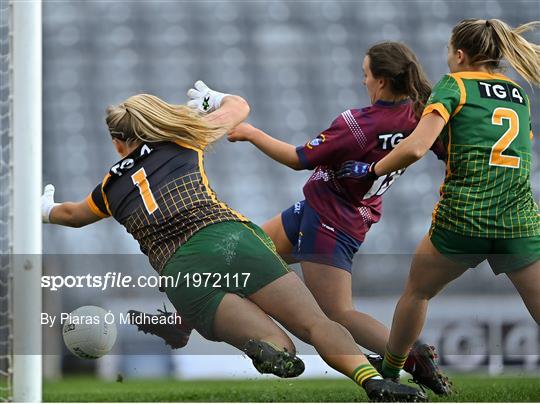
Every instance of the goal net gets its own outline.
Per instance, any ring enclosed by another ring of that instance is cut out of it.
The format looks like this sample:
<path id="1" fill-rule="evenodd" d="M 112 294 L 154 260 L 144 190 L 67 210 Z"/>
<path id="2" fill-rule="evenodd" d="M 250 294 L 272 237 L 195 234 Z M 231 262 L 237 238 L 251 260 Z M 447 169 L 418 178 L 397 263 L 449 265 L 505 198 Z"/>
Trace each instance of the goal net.
<path id="1" fill-rule="evenodd" d="M 11 350 L 11 290 L 12 268 L 11 262 L 12 234 L 11 228 L 12 198 L 11 140 L 11 50 L 11 9 L 8 1 L 1 1 L 0 6 L 0 378 L 0 400 L 5 401 L 11 400 L 12 395 L 11 382 L 12 361 Z"/>

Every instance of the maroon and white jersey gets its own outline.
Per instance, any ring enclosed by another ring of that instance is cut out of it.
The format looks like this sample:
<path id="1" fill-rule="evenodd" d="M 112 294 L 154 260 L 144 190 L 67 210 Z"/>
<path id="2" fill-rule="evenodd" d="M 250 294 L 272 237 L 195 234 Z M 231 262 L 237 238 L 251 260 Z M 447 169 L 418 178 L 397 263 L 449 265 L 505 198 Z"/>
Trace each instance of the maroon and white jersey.
<path id="1" fill-rule="evenodd" d="M 335 173 L 346 160 L 357 160 L 369 163 L 379 161 L 393 149 L 400 140 L 408 136 L 414 129 L 418 122 L 413 110 L 413 103 L 409 99 L 395 103 L 380 101 L 366 108 L 347 110 L 335 119 L 329 128 L 305 145 L 296 148 L 302 167 L 306 169 L 316 169 L 303 188 L 306 200 L 327 223 L 338 228 L 362 242 L 371 225 L 379 221 L 382 214 L 382 195 L 401 174 L 405 170 L 400 170 L 373 181 L 346 178 L 338 180 Z"/>

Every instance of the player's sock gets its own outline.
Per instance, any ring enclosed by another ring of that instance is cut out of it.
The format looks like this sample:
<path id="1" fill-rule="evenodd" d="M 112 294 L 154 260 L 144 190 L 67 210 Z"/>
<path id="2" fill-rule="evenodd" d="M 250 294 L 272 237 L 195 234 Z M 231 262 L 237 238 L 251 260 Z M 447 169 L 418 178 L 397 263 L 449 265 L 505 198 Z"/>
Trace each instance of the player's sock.
<path id="1" fill-rule="evenodd" d="M 401 370 L 406 362 L 409 355 L 400 356 L 390 352 L 387 347 L 385 351 L 384 357 L 382 365 L 382 375 L 385 377 L 394 378 L 398 378 Z"/>
<path id="2" fill-rule="evenodd" d="M 364 364 L 357 367 L 352 373 L 351 378 L 359 385 L 363 387 L 365 382 L 370 379 L 382 379 L 381 375 L 377 371 L 372 365 L 368 364 Z"/>

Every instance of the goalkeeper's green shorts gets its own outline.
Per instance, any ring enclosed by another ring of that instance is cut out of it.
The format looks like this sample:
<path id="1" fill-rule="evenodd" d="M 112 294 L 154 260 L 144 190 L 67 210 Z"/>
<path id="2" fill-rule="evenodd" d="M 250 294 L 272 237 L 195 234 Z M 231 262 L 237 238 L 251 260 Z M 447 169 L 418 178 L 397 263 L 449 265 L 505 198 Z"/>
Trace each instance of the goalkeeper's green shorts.
<path id="1" fill-rule="evenodd" d="M 183 245 L 179 248 L 165 266 L 161 274 L 177 282 L 174 286 L 166 282 L 165 292 L 182 318 L 187 321 L 204 337 L 211 340 L 218 340 L 213 331 L 214 316 L 224 296 L 228 293 L 233 293 L 243 297 L 249 296 L 275 280 L 288 273 L 290 269 L 277 253 L 274 244 L 262 229 L 252 223 L 228 221 L 210 225 L 198 231 Z"/>
<path id="2" fill-rule="evenodd" d="M 495 239 L 465 236 L 443 228 L 437 225 L 433 225 L 430 232 L 430 238 L 432 243 L 439 252 L 448 258 L 458 263 L 470 268 L 474 268 L 483 261 L 487 259 L 493 271 L 497 275 L 503 273 L 514 272 L 540 260 L 540 236 L 536 236 L 519 238 L 505 238 Z"/>

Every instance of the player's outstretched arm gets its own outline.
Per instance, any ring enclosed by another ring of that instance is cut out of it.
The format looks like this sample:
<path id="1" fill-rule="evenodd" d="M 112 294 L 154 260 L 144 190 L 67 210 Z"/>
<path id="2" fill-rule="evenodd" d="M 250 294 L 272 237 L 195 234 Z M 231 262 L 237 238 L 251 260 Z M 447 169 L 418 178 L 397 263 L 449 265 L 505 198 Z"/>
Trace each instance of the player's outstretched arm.
<path id="1" fill-rule="evenodd" d="M 428 152 L 435 142 L 446 123 L 444 119 L 436 112 L 432 112 L 422 117 L 419 123 L 413 132 L 399 143 L 394 150 L 393 150 L 376 164 L 373 168 L 375 176 L 382 176 L 406 167 L 412 164 L 421 158 Z"/>
<path id="2" fill-rule="evenodd" d="M 272 137 L 261 130 L 247 123 L 242 123 L 236 127 L 228 134 L 228 140 L 232 142 L 239 141 L 249 141 L 268 156 L 276 161 L 296 170 L 300 170 L 304 168 L 301 165 L 295 146 L 279 140 Z"/>
<path id="3" fill-rule="evenodd" d="M 224 128 L 225 133 L 229 133 L 233 128 L 245 120 L 249 116 L 250 108 L 246 100 L 239 96 L 235 95 L 227 95 L 222 101 L 219 108 L 205 117 L 205 120 L 211 123 Z"/>
<path id="4" fill-rule="evenodd" d="M 49 223 L 78 228 L 95 222 L 101 219 L 101 217 L 92 212 L 86 200 L 77 203 L 73 202 L 55 203 L 54 200 L 55 187 L 50 184 L 45 187 L 44 192 L 41 198 L 42 223 Z"/>

